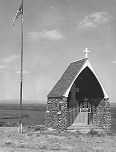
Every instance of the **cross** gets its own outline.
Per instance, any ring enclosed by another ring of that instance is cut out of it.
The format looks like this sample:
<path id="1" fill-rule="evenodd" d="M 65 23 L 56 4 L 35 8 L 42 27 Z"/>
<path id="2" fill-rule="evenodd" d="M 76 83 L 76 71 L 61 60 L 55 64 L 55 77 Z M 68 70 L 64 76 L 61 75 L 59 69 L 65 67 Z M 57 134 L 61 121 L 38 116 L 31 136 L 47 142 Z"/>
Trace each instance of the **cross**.
<path id="1" fill-rule="evenodd" d="M 85 102 L 89 100 L 85 97 L 83 100 L 84 100 Z"/>
<path id="2" fill-rule="evenodd" d="M 88 58 L 88 53 L 91 52 L 87 49 L 89 48 L 84 48 L 86 49 L 82 51 L 85 53 L 85 58 Z"/>

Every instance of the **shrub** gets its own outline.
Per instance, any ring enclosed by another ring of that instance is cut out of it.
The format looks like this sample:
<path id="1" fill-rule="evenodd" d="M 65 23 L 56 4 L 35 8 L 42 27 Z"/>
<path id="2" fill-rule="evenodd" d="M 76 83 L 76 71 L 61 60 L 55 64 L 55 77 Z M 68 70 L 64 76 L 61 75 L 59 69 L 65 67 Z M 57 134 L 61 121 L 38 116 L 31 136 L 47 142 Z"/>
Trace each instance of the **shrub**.
<path id="1" fill-rule="evenodd" d="M 18 125 L 16 122 L 8 121 L 10 122 L 6 122 L 4 126 L 7 127 L 14 127 Z"/>
<path id="2" fill-rule="evenodd" d="M 43 131 L 47 130 L 45 126 L 39 125 L 41 126 L 35 126 L 34 131 Z"/>
<path id="3" fill-rule="evenodd" d="M 4 121 L 0 121 L 0 127 L 14 127 L 18 125 L 16 122 L 8 121 L 9 122 Z"/>
<path id="4" fill-rule="evenodd" d="M 92 135 L 99 135 L 98 131 L 94 130 L 95 129 L 90 129 L 90 130 L 89 134 Z"/>
<path id="5" fill-rule="evenodd" d="M 5 126 L 6 122 L 4 121 L 0 121 L 0 127 L 1 127 Z"/>
<path id="6" fill-rule="evenodd" d="M 11 142 L 5 142 L 6 147 L 7 146 L 9 146 L 13 143 Z"/>

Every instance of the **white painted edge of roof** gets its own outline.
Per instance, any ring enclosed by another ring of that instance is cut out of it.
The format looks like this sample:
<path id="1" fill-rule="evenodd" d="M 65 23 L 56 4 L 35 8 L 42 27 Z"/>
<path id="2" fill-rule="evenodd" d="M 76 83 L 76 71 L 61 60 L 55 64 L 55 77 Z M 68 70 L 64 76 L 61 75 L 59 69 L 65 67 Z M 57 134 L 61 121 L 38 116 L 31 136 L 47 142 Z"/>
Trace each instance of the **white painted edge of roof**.
<path id="1" fill-rule="evenodd" d="M 108 99 L 109 97 L 102 84 L 98 78 L 90 63 L 88 60 L 83 64 L 83 66 L 82 67 L 75 77 L 73 81 L 67 90 L 64 94 L 63 96 L 66 97 L 68 97 L 68 95 L 73 84 L 76 79 L 81 72 L 87 67 L 91 68 L 90 69 L 93 73 L 97 79 L 99 83 L 101 86 L 104 96 L 104 98 Z"/>

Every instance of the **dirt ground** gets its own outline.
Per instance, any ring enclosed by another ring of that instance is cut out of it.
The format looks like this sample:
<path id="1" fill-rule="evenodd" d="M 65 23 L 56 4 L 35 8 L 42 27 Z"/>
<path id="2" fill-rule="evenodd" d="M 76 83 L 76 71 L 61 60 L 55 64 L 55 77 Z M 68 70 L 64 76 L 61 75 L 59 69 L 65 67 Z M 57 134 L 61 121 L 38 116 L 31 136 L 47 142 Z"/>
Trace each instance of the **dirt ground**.
<path id="1" fill-rule="evenodd" d="M 66 132 L 62 132 L 60 133 L 56 131 L 44 130 L 43 131 L 39 128 L 24 128 L 24 132 L 22 134 L 18 133 L 18 128 L 14 127 L 1 127 L 0 130 L 0 152 L 116 152 L 116 135 L 114 134 L 107 135 L 101 134 L 89 134 L 83 135 L 77 132 L 76 133 Z"/>

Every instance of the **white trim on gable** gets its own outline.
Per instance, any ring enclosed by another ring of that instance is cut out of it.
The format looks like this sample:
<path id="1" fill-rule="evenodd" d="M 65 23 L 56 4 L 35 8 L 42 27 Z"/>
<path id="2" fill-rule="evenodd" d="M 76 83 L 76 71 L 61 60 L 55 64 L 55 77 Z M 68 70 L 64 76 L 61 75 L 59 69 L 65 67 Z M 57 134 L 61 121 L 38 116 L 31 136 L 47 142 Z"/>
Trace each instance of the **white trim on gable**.
<path id="1" fill-rule="evenodd" d="M 104 96 L 104 98 L 108 99 L 109 97 L 104 88 L 102 84 L 98 78 L 90 63 L 88 60 L 83 64 L 83 66 L 82 67 L 75 77 L 73 81 L 67 90 L 64 94 L 63 96 L 68 97 L 68 95 L 73 84 L 76 79 L 83 70 L 87 67 L 91 68 L 90 69 L 93 73 L 97 79 L 99 83 L 101 86 Z"/>

